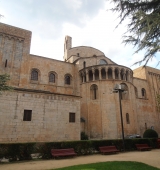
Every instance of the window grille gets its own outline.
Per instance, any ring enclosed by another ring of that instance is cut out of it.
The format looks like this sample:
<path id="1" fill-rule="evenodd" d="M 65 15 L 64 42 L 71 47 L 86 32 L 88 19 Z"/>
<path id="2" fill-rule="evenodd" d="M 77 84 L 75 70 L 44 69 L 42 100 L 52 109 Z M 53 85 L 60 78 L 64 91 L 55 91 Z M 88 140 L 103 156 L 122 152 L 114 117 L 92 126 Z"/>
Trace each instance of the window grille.
<path id="1" fill-rule="evenodd" d="M 38 71 L 34 70 L 32 70 L 31 75 L 31 80 L 39 81 L 38 80 Z"/>
<path id="2" fill-rule="evenodd" d="M 49 76 L 49 82 L 55 83 L 55 74 L 51 73 Z"/>

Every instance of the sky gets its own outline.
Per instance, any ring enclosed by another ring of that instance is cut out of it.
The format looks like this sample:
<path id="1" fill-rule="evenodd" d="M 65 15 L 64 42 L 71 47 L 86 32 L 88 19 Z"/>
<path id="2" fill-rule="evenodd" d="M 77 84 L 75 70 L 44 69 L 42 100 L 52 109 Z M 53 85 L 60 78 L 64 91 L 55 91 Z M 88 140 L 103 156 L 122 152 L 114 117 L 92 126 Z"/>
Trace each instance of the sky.
<path id="1" fill-rule="evenodd" d="M 122 36 L 125 32 L 127 28 L 126 26 L 127 22 L 126 21 L 116 29 L 115 28 L 119 22 L 118 15 L 108 10 L 112 6 L 105 0 L 0 0 L 0 14 L 4 16 L 1 18 L 1 22 L 10 25 L 22 28 L 28 30 L 32 32 L 31 48 L 30 53 L 31 54 L 37 55 L 63 61 L 64 49 L 64 39 L 66 35 L 71 36 L 72 38 L 72 47 L 81 46 L 90 46 L 100 50 L 109 58 L 117 64 L 122 65 L 129 67 L 132 69 L 134 69 L 144 64 L 131 66 L 136 62 L 142 59 L 145 51 L 139 53 L 133 54 L 137 49 L 130 45 L 125 46 L 122 42 Z M 148 66 L 155 67 L 160 70 L 160 65 L 157 66 L 158 61 L 160 61 L 160 57 L 159 53 L 156 57 L 149 61 Z"/>

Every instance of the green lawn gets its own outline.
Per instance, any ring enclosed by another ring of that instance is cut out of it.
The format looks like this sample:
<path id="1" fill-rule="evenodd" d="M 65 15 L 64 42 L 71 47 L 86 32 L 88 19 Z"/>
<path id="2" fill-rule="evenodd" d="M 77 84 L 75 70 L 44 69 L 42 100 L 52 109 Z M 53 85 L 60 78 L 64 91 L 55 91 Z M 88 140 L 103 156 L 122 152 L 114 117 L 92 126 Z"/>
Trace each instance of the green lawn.
<path id="1" fill-rule="evenodd" d="M 59 168 L 56 170 L 157 170 L 159 169 L 145 164 L 143 163 L 136 162 L 122 161 L 123 162 L 118 161 L 114 161 L 112 162 L 107 162 L 97 163 L 82 165 L 70 166 L 72 167 Z"/>

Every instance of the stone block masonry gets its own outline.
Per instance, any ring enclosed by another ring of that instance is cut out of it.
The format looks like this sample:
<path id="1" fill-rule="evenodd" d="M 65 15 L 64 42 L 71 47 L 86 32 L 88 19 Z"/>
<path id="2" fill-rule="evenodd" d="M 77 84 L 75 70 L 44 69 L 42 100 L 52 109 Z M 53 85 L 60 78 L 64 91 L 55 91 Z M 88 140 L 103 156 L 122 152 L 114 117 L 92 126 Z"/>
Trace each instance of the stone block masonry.
<path id="1" fill-rule="evenodd" d="M 0 142 L 41 142 L 69 140 L 79 140 L 80 136 L 79 132 L 80 126 L 79 100 L 75 97 L 64 97 L 52 94 L 48 95 L 49 94 L 45 94 L 25 93 L 16 91 L 14 92 L 7 92 L 0 96 L 0 113 L 1 117 L 0 122 L 0 133 L 1 135 Z M 23 121 L 24 114 L 24 110 L 32 110 L 31 121 Z M 76 117 L 75 118 L 75 122 L 71 123 L 69 121 L 69 113 L 71 112 L 75 113 Z M 63 99 L 66 98 L 66 100 Z"/>

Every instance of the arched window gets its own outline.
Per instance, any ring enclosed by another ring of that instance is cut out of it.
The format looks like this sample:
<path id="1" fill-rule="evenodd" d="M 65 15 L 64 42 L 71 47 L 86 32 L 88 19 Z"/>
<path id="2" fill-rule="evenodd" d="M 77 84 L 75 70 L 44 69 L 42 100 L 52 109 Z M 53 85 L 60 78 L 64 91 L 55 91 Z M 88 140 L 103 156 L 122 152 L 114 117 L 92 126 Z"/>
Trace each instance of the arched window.
<path id="1" fill-rule="evenodd" d="M 106 79 L 106 72 L 104 68 L 102 68 L 101 73 L 101 75 L 102 79 Z"/>
<path id="2" fill-rule="evenodd" d="M 84 82 L 86 82 L 86 74 L 87 73 L 83 72 L 81 74 L 81 80 L 82 84 Z"/>
<path id="3" fill-rule="evenodd" d="M 129 81 L 129 74 L 127 70 L 126 73 L 126 81 Z"/>
<path id="4" fill-rule="evenodd" d="M 71 76 L 70 75 L 66 75 L 65 78 L 65 84 L 70 85 L 71 83 Z"/>
<path id="5" fill-rule="evenodd" d="M 141 91 L 142 95 L 142 98 L 146 98 L 146 91 L 143 87 Z"/>
<path id="6" fill-rule="evenodd" d="M 97 68 L 95 71 L 95 80 L 99 80 L 99 70 Z"/>
<path id="7" fill-rule="evenodd" d="M 84 60 L 83 64 L 83 68 L 87 67 L 86 66 L 86 62 Z"/>
<path id="8" fill-rule="evenodd" d="M 112 69 L 110 67 L 108 70 L 108 79 L 112 79 Z"/>
<path id="9" fill-rule="evenodd" d="M 126 123 L 129 124 L 130 124 L 129 115 L 130 114 L 126 113 Z"/>
<path id="10" fill-rule="evenodd" d="M 91 85 L 90 89 L 91 95 L 91 99 L 94 100 L 98 98 L 98 86 L 94 84 L 92 85 Z"/>
<path id="11" fill-rule="evenodd" d="M 124 70 L 122 69 L 120 74 L 121 78 L 121 80 L 124 80 Z"/>
<path id="12" fill-rule="evenodd" d="M 115 70 L 115 79 L 119 79 L 119 72 L 117 68 Z"/>
<path id="13" fill-rule="evenodd" d="M 137 99 L 138 97 L 138 92 L 136 87 L 134 88 L 135 90 L 135 95 Z"/>
<path id="14" fill-rule="evenodd" d="M 54 73 L 50 73 L 49 76 L 49 82 L 54 83 L 55 83 L 55 74 Z"/>
<path id="15" fill-rule="evenodd" d="M 83 73 L 80 74 L 81 80 L 82 84 L 83 82 Z"/>
<path id="16" fill-rule="evenodd" d="M 5 67 L 7 67 L 7 59 L 5 62 Z"/>
<path id="17" fill-rule="evenodd" d="M 31 73 L 31 80 L 38 81 L 38 71 L 35 69 L 33 69 Z"/>
<path id="18" fill-rule="evenodd" d="M 122 100 L 126 100 L 129 99 L 129 94 L 128 87 L 125 83 L 121 83 L 121 86 L 124 91 L 122 92 L 121 93 L 121 98 Z"/>
<path id="19" fill-rule="evenodd" d="M 92 81 L 93 79 L 93 75 L 92 70 L 89 70 L 89 81 Z"/>
<path id="20" fill-rule="evenodd" d="M 108 64 L 106 60 L 101 59 L 99 63 L 100 65 L 107 64 Z"/>
<path id="21" fill-rule="evenodd" d="M 84 74 L 84 82 L 86 82 L 86 74 Z"/>

